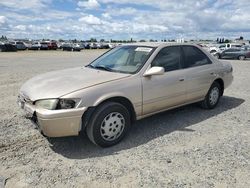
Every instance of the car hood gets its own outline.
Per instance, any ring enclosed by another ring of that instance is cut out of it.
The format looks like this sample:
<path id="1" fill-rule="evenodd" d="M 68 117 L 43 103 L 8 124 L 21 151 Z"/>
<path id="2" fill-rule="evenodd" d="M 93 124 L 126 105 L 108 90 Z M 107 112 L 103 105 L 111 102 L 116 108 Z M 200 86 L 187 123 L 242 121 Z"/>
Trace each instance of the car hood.
<path id="1" fill-rule="evenodd" d="M 39 99 L 57 98 L 70 93 L 93 86 L 112 81 L 124 78 L 130 76 L 130 74 L 117 73 L 99 70 L 94 69 L 85 67 L 77 67 L 79 68 L 74 68 L 57 71 L 46 73 L 35 77 L 29 80 L 21 87 L 20 91 L 21 95 L 27 97 L 32 101 L 41 100 Z"/>

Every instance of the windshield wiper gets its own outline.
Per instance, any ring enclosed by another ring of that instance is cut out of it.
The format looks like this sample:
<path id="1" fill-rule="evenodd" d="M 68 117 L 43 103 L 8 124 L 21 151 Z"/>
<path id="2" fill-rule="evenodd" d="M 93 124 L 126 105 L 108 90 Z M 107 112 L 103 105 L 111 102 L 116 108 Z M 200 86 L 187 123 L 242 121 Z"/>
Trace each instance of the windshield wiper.
<path id="1" fill-rule="evenodd" d="M 95 66 L 91 65 L 91 68 L 99 69 L 108 71 L 112 71 L 114 70 L 108 67 L 102 66 L 97 66 L 99 65 Z"/>
<path id="2" fill-rule="evenodd" d="M 89 64 L 89 65 L 84 66 L 86 67 L 95 68 L 93 65 Z"/>

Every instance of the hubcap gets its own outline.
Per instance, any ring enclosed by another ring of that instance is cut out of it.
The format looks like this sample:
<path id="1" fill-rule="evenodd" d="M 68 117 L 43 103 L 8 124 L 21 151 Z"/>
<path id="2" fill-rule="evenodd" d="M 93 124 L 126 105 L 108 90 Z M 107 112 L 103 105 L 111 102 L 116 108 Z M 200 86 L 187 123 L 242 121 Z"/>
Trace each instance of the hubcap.
<path id="1" fill-rule="evenodd" d="M 219 98 L 220 92 L 219 93 L 219 88 L 215 87 L 211 90 L 209 97 L 209 101 L 211 105 L 215 105 L 217 102 Z"/>
<path id="2" fill-rule="evenodd" d="M 122 133 L 124 129 L 125 125 L 125 120 L 122 114 L 121 114 L 117 112 L 112 112 L 106 116 L 102 122 L 100 130 L 101 135 L 104 140 L 108 141 L 112 141 L 118 138 Z"/>

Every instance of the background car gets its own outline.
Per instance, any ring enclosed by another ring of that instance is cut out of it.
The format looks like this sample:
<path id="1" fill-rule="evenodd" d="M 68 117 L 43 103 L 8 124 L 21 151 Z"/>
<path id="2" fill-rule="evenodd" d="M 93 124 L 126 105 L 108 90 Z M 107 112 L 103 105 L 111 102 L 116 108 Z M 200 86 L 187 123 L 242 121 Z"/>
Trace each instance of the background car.
<path id="1" fill-rule="evenodd" d="M 57 42 L 48 42 L 47 45 L 49 50 L 57 50 L 58 48 L 57 44 L 55 43 Z"/>
<path id="2" fill-rule="evenodd" d="M 90 49 L 97 49 L 98 47 L 97 43 L 90 43 Z"/>
<path id="3" fill-rule="evenodd" d="M 46 42 L 41 42 L 40 45 L 41 43 L 40 50 L 48 50 L 50 48 L 48 46 L 50 45 Z"/>
<path id="4" fill-rule="evenodd" d="M 241 47 L 241 50 L 249 50 L 250 52 L 250 45 L 245 45 Z"/>
<path id="5" fill-rule="evenodd" d="M 41 46 L 40 42 L 33 42 L 30 48 L 28 49 L 31 50 L 40 50 Z"/>
<path id="6" fill-rule="evenodd" d="M 218 52 L 214 54 L 215 57 L 219 59 L 234 59 L 245 60 L 246 58 L 250 58 L 250 50 L 246 50 L 237 48 L 229 48 L 231 49 L 227 49 L 221 52 Z"/>
<path id="7" fill-rule="evenodd" d="M 18 41 L 14 41 L 9 43 L 15 46 L 16 46 L 17 50 L 26 50 L 27 48 L 25 44 L 23 43 L 25 42 Z"/>
<path id="8" fill-rule="evenodd" d="M 90 49 L 90 44 L 89 43 L 85 43 L 84 45 L 84 49 Z"/>
<path id="9" fill-rule="evenodd" d="M 109 49 L 110 48 L 109 44 L 105 43 L 101 43 L 100 45 L 100 49 Z"/>
<path id="10" fill-rule="evenodd" d="M 3 43 L 1 44 L 0 45 L 0 52 L 16 52 L 17 50 L 16 46 L 8 43 Z"/>
<path id="11" fill-rule="evenodd" d="M 81 48 L 79 44 L 76 44 L 66 43 L 61 46 L 61 47 L 63 51 L 81 51 Z"/>

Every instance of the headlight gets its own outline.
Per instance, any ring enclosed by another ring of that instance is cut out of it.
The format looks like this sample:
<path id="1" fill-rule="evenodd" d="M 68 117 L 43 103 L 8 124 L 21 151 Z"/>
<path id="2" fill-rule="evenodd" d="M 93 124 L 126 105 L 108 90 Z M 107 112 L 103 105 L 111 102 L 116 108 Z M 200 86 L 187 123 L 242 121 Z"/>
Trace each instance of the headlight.
<path id="1" fill-rule="evenodd" d="M 38 107 L 50 110 L 52 110 L 56 109 L 58 103 L 58 99 L 48 99 L 44 100 L 39 100 L 35 102 L 35 105 Z"/>
<path id="2" fill-rule="evenodd" d="M 43 100 L 39 100 L 35 102 L 35 105 L 38 107 L 50 110 L 65 109 L 69 109 L 74 108 L 79 104 L 80 100 L 81 99 L 47 99 Z"/>

